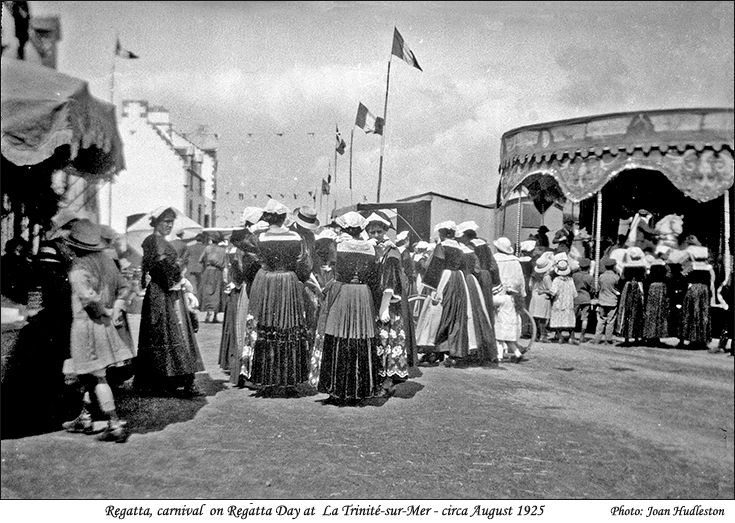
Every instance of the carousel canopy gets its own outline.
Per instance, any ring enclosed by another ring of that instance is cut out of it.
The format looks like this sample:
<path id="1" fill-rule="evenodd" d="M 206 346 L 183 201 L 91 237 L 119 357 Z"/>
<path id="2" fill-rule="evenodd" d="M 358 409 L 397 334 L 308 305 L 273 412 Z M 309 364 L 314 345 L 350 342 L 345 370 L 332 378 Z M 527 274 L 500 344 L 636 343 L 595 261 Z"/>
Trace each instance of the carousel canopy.
<path id="1" fill-rule="evenodd" d="M 53 157 L 57 168 L 70 168 L 74 173 L 84 177 L 108 179 L 124 168 L 123 148 L 117 125 L 114 105 L 100 100 L 91 95 L 86 81 L 56 71 L 47 67 L 3 57 L 1 68 L 1 110 L 2 132 L 1 136 L 2 156 L 16 166 L 31 166 L 41 164 Z"/>
<path id="2" fill-rule="evenodd" d="M 625 169 L 649 169 L 663 173 L 678 190 L 697 201 L 706 202 L 719 197 L 733 185 L 734 110 L 726 109 L 679 109 L 611 114 L 546 123 L 514 129 L 505 133 L 501 138 L 500 181 L 497 206 L 504 205 L 519 186 L 525 186 L 541 213 L 554 203 L 568 199 L 576 203 L 595 194 L 612 178 Z"/>

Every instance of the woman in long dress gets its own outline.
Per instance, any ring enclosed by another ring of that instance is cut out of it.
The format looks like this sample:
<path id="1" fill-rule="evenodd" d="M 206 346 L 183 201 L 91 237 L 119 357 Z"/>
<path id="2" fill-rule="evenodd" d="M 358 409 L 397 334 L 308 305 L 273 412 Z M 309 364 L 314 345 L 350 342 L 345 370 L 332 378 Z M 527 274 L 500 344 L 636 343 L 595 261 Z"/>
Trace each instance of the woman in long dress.
<path id="1" fill-rule="evenodd" d="M 337 223 L 344 233 L 337 238 L 335 276 L 325 291 L 323 334 L 323 351 L 317 389 L 321 393 L 329 394 L 329 402 L 337 404 L 355 404 L 361 400 L 375 395 L 380 387 L 378 345 L 375 324 L 376 313 L 373 300 L 373 291 L 377 285 L 377 259 L 375 250 L 371 243 L 359 238 L 365 226 L 365 219 L 357 212 L 349 212 L 337 218 Z"/>
<path id="2" fill-rule="evenodd" d="M 615 333 L 625 339 L 623 345 L 628 346 L 632 343 L 637 344 L 644 334 L 645 316 L 645 309 L 643 285 L 647 268 L 643 251 L 638 247 L 634 246 L 628 248 L 623 259 L 623 264 L 622 280 L 625 281 L 618 306 Z"/>
<path id="3" fill-rule="evenodd" d="M 668 266 L 661 258 L 654 258 L 651 262 L 646 281 L 647 286 L 646 291 L 643 337 L 647 345 L 659 345 L 661 339 L 670 336 L 669 326 L 670 306 L 670 301 L 668 285 Z"/>
<path id="4" fill-rule="evenodd" d="M 261 267 L 255 277 L 249 297 L 249 313 L 252 317 L 252 336 L 248 336 L 253 342 L 250 380 L 259 390 L 259 395 L 271 395 L 283 392 L 290 397 L 299 394 L 295 387 L 308 380 L 310 347 L 306 325 L 303 283 L 311 269 L 303 266 L 308 260 L 302 237 L 283 226 L 289 209 L 281 203 L 271 199 L 264 209 L 262 220 L 269 224 L 269 228 L 258 236 L 258 243 Z"/>
<path id="5" fill-rule="evenodd" d="M 379 284 L 375 289 L 374 304 L 377 310 L 377 321 L 376 326 L 379 337 L 378 355 L 381 361 L 380 375 L 383 380 L 381 395 L 390 396 L 394 394 L 396 384 L 406 381 L 409 376 L 409 367 L 414 367 L 415 351 L 415 338 L 412 318 L 408 301 L 409 285 L 403 267 L 401 253 L 386 235 L 392 224 L 384 214 L 378 211 L 370 215 L 367 219 L 366 231 L 375 246 L 380 278 Z"/>
<path id="6" fill-rule="evenodd" d="M 715 296 L 714 281 L 715 277 L 713 268 L 709 261 L 709 250 L 703 246 L 689 246 L 687 250 L 691 258 L 691 266 L 687 268 L 686 278 L 688 285 L 682 307 L 679 328 L 680 348 L 699 349 L 706 349 L 711 339 L 710 305 L 713 301 Z"/>
<path id="7" fill-rule="evenodd" d="M 211 238 L 211 243 L 206 246 L 201 255 L 200 262 L 203 268 L 200 283 L 201 287 L 200 294 L 200 310 L 206 313 L 204 323 L 218 323 L 218 314 L 224 310 L 224 287 L 225 283 L 224 270 L 227 264 L 227 251 L 225 246 L 220 244 L 225 241 L 220 232 L 215 232 Z"/>
<path id="8" fill-rule="evenodd" d="M 204 370 L 189 310 L 196 299 L 181 274 L 175 249 L 166 239 L 173 227 L 176 215 L 174 209 L 167 208 L 157 216 L 150 217 L 154 232 L 143 241 L 142 279 L 141 284 L 146 290 L 142 307 L 138 349 L 135 367 L 134 385 L 139 392 L 172 395 L 178 395 L 181 388 L 184 396 L 192 397 L 200 394 L 195 382 L 195 373 Z"/>
<path id="9" fill-rule="evenodd" d="M 430 297 L 425 300 L 416 326 L 416 339 L 419 351 L 426 354 L 424 361 L 428 363 L 445 360 L 447 365 L 452 366 L 452 358 L 457 358 L 469 354 L 470 342 L 470 318 L 470 309 L 463 268 L 463 251 L 459 243 L 454 239 L 456 224 L 451 220 L 436 225 L 436 231 L 440 240 L 431 255 L 422 281 L 423 285 L 432 289 Z"/>

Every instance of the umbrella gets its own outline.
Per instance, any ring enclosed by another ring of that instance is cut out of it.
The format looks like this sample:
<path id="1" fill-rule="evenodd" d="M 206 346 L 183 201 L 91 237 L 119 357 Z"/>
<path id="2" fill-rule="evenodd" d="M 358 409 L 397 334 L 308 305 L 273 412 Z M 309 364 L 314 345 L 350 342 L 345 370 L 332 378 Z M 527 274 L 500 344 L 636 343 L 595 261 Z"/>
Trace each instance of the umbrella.
<path id="1" fill-rule="evenodd" d="M 168 207 L 162 206 L 151 212 L 144 215 L 126 229 L 126 237 L 128 248 L 142 255 L 142 244 L 146 237 L 153 233 L 153 228 L 150 224 L 150 218 L 161 214 Z M 166 239 L 170 241 L 174 240 L 180 232 L 184 232 L 182 239 L 186 240 L 195 238 L 200 233 L 204 230 L 202 226 L 175 208 L 171 207 L 176 213 L 174 225 L 171 233 Z"/>
<path id="2" fill-rule="evenodd" d="M 73 173 L 88 179 L 111 179 L 116 173 L 125 168 L 122 142 L 118 130 L 114 105 L 91 96 L 87 81 L 39 65 L 3 57 L 1 68 L 1 134 L 2 156 L 15 166 L 22 167 L 45 164 L 57 169 L 68 168 Z"/>

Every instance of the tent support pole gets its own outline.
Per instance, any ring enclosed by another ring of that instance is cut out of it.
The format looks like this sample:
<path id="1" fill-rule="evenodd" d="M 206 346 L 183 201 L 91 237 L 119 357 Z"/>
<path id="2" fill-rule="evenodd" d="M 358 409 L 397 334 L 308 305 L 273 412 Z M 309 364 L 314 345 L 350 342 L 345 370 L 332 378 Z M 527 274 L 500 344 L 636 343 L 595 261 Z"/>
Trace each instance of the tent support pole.
<path id="1" fill-rule="evenodd" d="M 594 282 L 595 289 L 599 290 L 600 258 L 601 236 L 602 214 L 602 193 L 600 189 L 597 194 L 596 210 L 595 239 L 595 259 Z"/>
<path id="2" fill-rule="evenodd" d="M 517 219 L 516 242 L 516 255 L 520 256 L 521 252 L 521 248 L 520 244 L 521 240 L 521 231 L 522 209 L 522 194 L 523 193 L 519 192 L 518 202 Z"/>

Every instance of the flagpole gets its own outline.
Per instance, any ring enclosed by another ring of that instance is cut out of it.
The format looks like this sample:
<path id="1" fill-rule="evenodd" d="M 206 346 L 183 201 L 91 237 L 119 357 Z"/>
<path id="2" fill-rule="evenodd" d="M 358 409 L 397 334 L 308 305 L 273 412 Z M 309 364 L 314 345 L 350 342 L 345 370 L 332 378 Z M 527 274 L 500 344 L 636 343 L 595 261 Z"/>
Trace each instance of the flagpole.
<path id="1" fill-rule="evenodd" d="M 377 195 L 376 203 L 380 203 L 380 197 L 382 181 L 382 174 L 384 153 L 385 135 L 385 130 L 387 114 L 387 110 L 389 86 L 389 79 L 392 54 L 391 52 L 391 58 L 389 58 L 387 73 L 386 89 L 384 109 L 383 120 L 383 127 L 381 135 L 381 144 L 379 168 L 378 178 Z"/>
<path id="2" fill-rule="evenodd" d="M 115 69 L 117 53 L 117 46 L 112 57 L 111 75 L 110 94 L 110 101 L 114 107 L 115 103 L 114 101 L 115 79 Z M 108 221 L 107 225 L 112 227 L 112 177 L 108 183 Z M 117 34 L 116 45 L 119 40 L 119 34 Z M 117 114 L 117 110 L 115 105 L 115 115 Z"/>
<path id="3" fill-rule="evenodd" d="M 328 189 L 326 197 L 326 204 L 325 223 L 329 223 L 329 202 L 331 191 L 331 161 L 328 167 L 328 183 L 327 187 Z"/>
<path id="4" fill-rule="evenodd" d="M 350 199 L 350 204 L 353 205 L 353 198 L 352 175 L 352 162 L 354 131 L 354 125 L 351 132 L 350 147 L 349 170 L 349 177 Z"/>
<path id="5" fill-rule="evenodd" d="M 337 160 L 338 152 L 336 147 L 335 146 L 334 157 L 335 161 L 334 180 L 335 186 L 336 188 L 337 176 Z M 337 130 L 337 125 L 335 127 Z"/>

